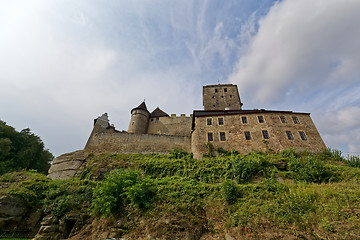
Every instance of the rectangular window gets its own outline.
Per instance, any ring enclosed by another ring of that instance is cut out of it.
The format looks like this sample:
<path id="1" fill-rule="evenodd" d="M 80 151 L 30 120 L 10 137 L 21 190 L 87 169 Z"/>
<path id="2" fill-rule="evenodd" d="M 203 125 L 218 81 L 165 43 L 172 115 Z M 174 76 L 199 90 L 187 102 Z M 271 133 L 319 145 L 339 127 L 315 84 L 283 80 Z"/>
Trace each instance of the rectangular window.
<path id="1" fill-rule="evenodd" d="M 220 125 L 224 125 L 223 118 L 218 118 L 218 124 Z"/>
<path id="2" fill-rule="evenodd" d="M 207 125 L 212 125 L 212 120 L 213 119 L 209 118 L 207 120 Z"/>
<path id="3" fill-rule="evenodd" d="M 251 136 L 249 131 L 246 131 L 244 132 L 245 136 L 246 141 L 247 140 L 251 140 Z"/>
<path id="4" fill-rule="evenodd" d="M 224 92 L 227 92 L 227 88 L 224 88 Z"/>
<path id="5" fill-rule="evenodd" d="M 290 140 L 293 140 L 294 138 L 291 132 L 292 131 L 286 131 L 287 138 Z"/>
<path id="6" fill-rule="evenodd" d="M 156 117 L 156 118 L 155 122 L 158 123 L 159 121 L 159 117 Z"/>
<path id="7" fill-rule="evenodd" d="M 208 134 L 208 141 L 213 141 L 213 134 L 214 133 L 210 132 Z"/>
<path id="8" fill-rule="evenodd" d="M 264 119 L 263 116 L 258 116 L 258 119 L 259 123 L 264 123 Z"/>
<path id="9" fill-rule="evenodd" d="M 217 88 L 216 90 L 215 88 L 215 93 L 218 92 Z"/>
<path id="10" fill-rule="evenodd" d="M 305 133 L 301 131 L 299 131 L 300 138 L 303 140 L 307 140 Z"/>
<path id="11" fill-rule="evenodd" d="M 243 124 L 247 124 L 247 117 L 241 117 L 242 121 Z"/>
<path id="12" fill-rule="evenodd" d="M 220 141 L 225 141 L 226 140 L 225 133 L 226 132 L 220 132 Z"/>
<path id="13" fill-rule="evenodd" d="M 269 139 L 269 135 L 267 130 L 263 130 L 262 132 L 264 140 L 265 139 Z"/>
<path id="14" fill-rule="evenodd" d="M 287 123 L 285 116 L 280 116 L 280 118 L 281 122 L 285 124 L 286 123 Z"/>
<path id="15" fill-rule="evenodd" d="M 292 117 L 294 124 L 300 124 L 300 123 L 297 117 L 295 116 Z"/>

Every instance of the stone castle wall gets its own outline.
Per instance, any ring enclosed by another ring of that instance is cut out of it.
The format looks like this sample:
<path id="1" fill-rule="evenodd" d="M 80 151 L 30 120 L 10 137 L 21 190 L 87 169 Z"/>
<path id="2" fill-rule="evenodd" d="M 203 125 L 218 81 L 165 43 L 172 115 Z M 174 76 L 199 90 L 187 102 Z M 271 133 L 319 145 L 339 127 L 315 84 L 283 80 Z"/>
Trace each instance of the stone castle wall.
<path id="1" fill-rule="evenodd" d="M 154 153 L 167 154 L 171 150 L 175 148 L 181 148 L 187 152 L 191 152 L 191 141 L 189 136 L 170 136 L 166 135 L 144 134 L 138 134 L 134 133 L 122 132 L 115 131 L 111 129 L 106 129 L 100 130 L 95 126 L 93 131 L 86 145 L 84 150 L 87 152 L 102 153 L 100 152 L 123 153 Z"/>
<path id="2" fill-rule="evenodd" d="M 203 86 L 203 102 L 204 110 L 240 110 L 242 105 L 238 91 L 237 86 L 230 84 L 224 84 L 220 85 L 211 85 Z"/>
<path id="3" fill-rule="evenodd" d="M 237 150 L 242 155 L 254 150 L 265 150 L 268 148 L 278 151 L 292 147 L 297 150 L 301 150 L 306 149 L 312 152 L 320 151 L 325 145 L 309 115 L 310 114 L 286 112 L 272 112 L 268 111 L 264 112 L 259 111 L 258 113 L 210 116 L 195 117 L 195 129 L 192 135 L 192 150 L 195 158 L 201 158 L 202 154 L 208 151 L 206 145 L 208 141 L 208 133 L 212 133 L 213 137 L 212 143 L 215 149 L 221 147 L 227 150 Z M 245 140 L 245 132 L 250 132 L 251 140 Z M 268 131 L 269 139 L 264 139 L 263 130 Z M 290 131 L 293 137 L 292 141 L 288 138 L 286 131 Z M 299 132 L 304 132 L 307 140 L 302 140 Z M 259 123 L 258 116 L 263 116 L 264 123 Z M 225 135 L 225 140 L 220 140 L 220 131 Z M 294 123 L 292 116 L 297 118 L 300 123 Z M 282 123 L 280 116 L 285 117 L 286 123 Z M 219 125 L 219 118 L 223 118 L 223 125 Z M 246 117 L 247 123 L 242 123 L 242 117 Z M 207 124 L 207 119 L 211 119 L 212 125 Z"/>
<path id="4" fill-rule="evenodd" d="M 147 130 L 148 135 L 149 134 L 162 134 L 166 135 L 185 136 L 191 136 L 192 116 L 188 117 L 186 117 L 184 113 L 182 115 L 178 117 L 174 114 L 172 114 L 171 117 L 166 116 L 155 118 L 157 117 L 151 118 L 150 118 Z"/>

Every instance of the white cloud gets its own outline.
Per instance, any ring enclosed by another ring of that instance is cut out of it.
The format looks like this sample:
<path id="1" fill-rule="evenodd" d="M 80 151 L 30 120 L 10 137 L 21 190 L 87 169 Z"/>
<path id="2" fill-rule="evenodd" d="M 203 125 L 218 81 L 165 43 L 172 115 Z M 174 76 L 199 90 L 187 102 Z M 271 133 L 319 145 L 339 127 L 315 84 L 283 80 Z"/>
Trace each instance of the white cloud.
<path id="1" fill-rule="evenodd" d="M 285 99 L 288 89 L 295 89 L 297 93 L 315 92 L 323 87 L 354 83 L 359 79 L 360 73 L 358 66 L 360 62 L 360 50 L 358 46 L 360 39 L 360 32 L 357 25 L 360 20 L 360 2 L 352 0 L 347 1 L 327 0 L 286 0 L 274 5 L 266 16 L 259 21 L 259 28 L 257 34 L 252 38 L 245 55 L 241 57 L 229 79 L 230 82 L 237 83 L 242 91 L 250 92 L 254 100 L 260 103 L 271 102 L 275 103 Z"/>
<path id="2" fill-rule="evenodd" d="M 256 22 L 247 25 L 242 30 L 242 37 L 251 35 L 247 44 L 244 44 L 239 53 L 239 59 L 232 73 L 229 77 L 229 81 L 238 85 L 246 106 L 250 105 L 281 108 L 313 112 L 314 121 L 328 146 L 360 154 L 360 128 L 358 122 L 360 115 L 360 67 L 360 49 L 358 45 L 360 41 L 360 31 L 358 27 L 360 20 L 360 1 L 354 0 L 341 1 L 335 0 L 285 0 L 275 4 L 270 10 L 266 16 L 259 20 L 257 33 L 253 32 Z"/>
<path id="3" fill-rule="evenodd" d="M 356 106 L 348 106 L 350 107 L 345 107 L 336 111 L 322 112 L 314 112 L 314 120 L 316 120 L 319 131 L 323 133 L 323 137 L 327 144 L 335 148 L 342 148 L 345 152 L 349 152 L 356 155 L 360 155 L 360 127 L 359 123 L 360 115 L 360 107 Z M 346 146 L 344 150 L 344 145 Z"/>

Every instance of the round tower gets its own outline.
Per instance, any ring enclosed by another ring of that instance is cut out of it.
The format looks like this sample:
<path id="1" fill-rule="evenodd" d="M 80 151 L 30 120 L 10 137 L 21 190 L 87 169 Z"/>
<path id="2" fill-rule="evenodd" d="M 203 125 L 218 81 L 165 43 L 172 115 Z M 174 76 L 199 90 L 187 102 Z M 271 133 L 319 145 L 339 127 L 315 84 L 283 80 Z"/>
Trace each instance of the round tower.
<path id="1" fill-rule="evenodd" d="M 144 100 L 138 107 L 132 109 L 131 112 L 131 119 L 128 130 L 129 133 L 135 133 L 144 134 L 146 133 L 149 121 L 150 113 L 147 109 L 145 102 Z"/>

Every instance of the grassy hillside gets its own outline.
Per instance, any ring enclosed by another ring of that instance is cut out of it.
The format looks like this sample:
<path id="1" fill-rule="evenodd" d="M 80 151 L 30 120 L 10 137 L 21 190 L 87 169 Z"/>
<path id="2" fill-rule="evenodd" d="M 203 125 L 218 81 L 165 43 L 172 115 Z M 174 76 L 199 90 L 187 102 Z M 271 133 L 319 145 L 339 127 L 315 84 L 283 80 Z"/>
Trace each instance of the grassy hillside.
<path id="1" fill-rule="evenodd" d="M 91 235 L 98 238 L 105 232 L 113 231 L 115 235 L 129 239 L 148 238 L 173 239 L 211 239 L 218 237 L 258 239 L 271 238 L 357 239 L 360 234 L 360 161 L 356 156 L 345 160 L 338 151 L 328 149 L 319 154 L 297 153 L 291 149 L 278 153 L 269 152 L 265 153 L 260 152 L 252 153 L 242 156 L 234 152 L 227 152 L 220 149 L 218 157 L 208 157 L 201 160 L 193 159 L 191 155 L 178 150 L 172 151 L 169 155 L 115 154 L 89 155 L 90 161 L 79 179 L 52 181 L 37 173 L 27 172 L 4 174 L 0 180 L 1 184 L 8 186 L 0 188 L 0 195 L 11 194 L 24 199 L 30 204 L 38 204 L 45 212 L 54 214 L 59 217 L 69 214 L 85 215 L 88 223 L 71 239 L 86 239 Z"/>

